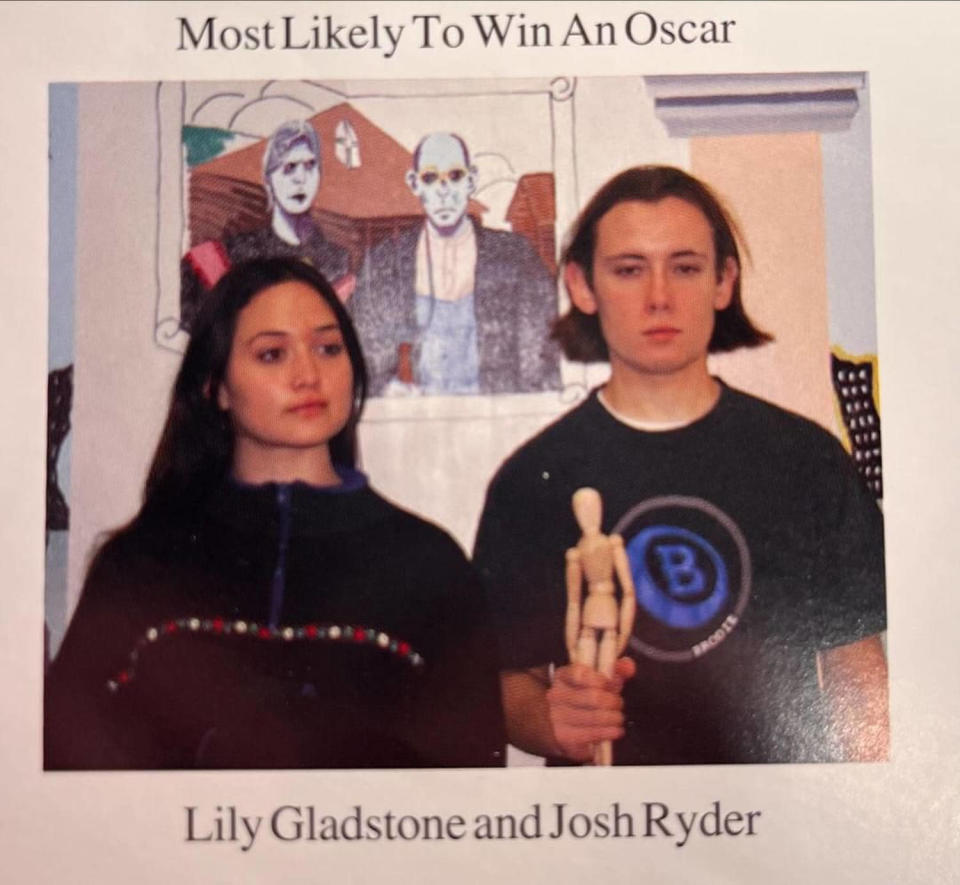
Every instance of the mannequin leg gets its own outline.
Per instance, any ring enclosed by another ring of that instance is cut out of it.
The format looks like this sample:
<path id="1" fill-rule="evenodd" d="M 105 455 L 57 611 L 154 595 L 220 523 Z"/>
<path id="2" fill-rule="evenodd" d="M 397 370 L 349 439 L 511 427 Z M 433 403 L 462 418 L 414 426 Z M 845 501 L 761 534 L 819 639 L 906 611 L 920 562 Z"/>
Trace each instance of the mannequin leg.
<path id="1" fill-rule="evenodd" d="M 615 666 L 617 649 L 617 634 L 615 630 L 605 629 L 602 634 L 598 652 L 597 669 L 607 677 L 612 678 Z M 606 740 L 597 745 L 594 757 L 594 764 L 598 766 L 611 766 L 613 761 L 612 746 L 612 741 Z"/>
<path id="2" fill-rule="evenodd" d="M 598 649 L 595 629 L 590 627 L 582 627 L 577 644 L 577 654 L 576 661 L 592 668 L 597 668 Z"/>

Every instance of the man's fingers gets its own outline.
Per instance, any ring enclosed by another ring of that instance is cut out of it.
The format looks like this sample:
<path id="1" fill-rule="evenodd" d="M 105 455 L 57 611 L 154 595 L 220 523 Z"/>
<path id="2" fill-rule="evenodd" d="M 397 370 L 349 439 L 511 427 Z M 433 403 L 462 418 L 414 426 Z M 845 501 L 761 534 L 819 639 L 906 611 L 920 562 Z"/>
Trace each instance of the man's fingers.
<path id="1" fill-rule="evenodd" d="M 633 678 L 636 673 L 636 664 L 634 659 L 630 657 L 621 657 L 616 661 L 614 669 L 614 682 L 617 683 L 617 690 L 620 690 L 625 682 Z"/>
<path id="2" fill-rule="evenodd" d="M 557 682 L 547 691 L 547 700 L 551 707 L 562 706 L 591 710 L 621 710 L 623 706 L 623 700 L 619 693 L 606 687 L 583 687 L 563 682 Z"/>
<path id="3" fill-rule="evenodd" d="M 619 691 L 619 686 L 617 680 L 608 678 L 598 671 L 585 665 L 576 663 L 559 668 L 554 672 L 553 685 L 561 684 L 579 688 L 594 688 L 612 691 Z"/>
<path id="4" fill-rule="evenodd" d="M 578 727 L 621 727 L 624 720 L 623 711 L 619 708 L 598 708 L 594 706 L 577 706 L 552 704 L 551 709 L 551 717 L 554 723 Z"/>
<path id="5" fill-rule="evenodd" d="M 593 760 L 596 747 L 599 742 L 606 740 L 617 740 L 623 736 L 623 729 L 607 727 L 586 729 L 574 728 L 568 728 L 558 731 L 555 736 L 562 755 L 575 761 L 584 762 L 589 762 Z"/>

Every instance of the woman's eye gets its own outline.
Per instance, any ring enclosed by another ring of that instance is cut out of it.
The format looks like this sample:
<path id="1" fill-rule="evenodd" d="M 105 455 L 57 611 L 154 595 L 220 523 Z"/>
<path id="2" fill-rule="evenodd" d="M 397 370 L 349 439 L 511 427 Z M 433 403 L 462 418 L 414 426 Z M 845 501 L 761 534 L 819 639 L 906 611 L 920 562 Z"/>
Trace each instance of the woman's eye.
<path id="1" fill-rule="evenodd" d="M 341 342 L 332 342 L 318 345 L 317 349 L 320 354 L 330 357 L 337 356 L 344 352 L 344 344 Z"/>
<path id="2" fill-rule="evenodd" d="M 256 358 L 259 362 L 266 363 L 273 363 L 279 361 L 283 355 L 283 350 L 280 348 L 269 348 L 256 353 Z"/>
<path id="3" fill-rule="evenodd" d="M 291 162 L 283 164 L 283 174 L 288 176 L 292 174 L 295 170 L 296 164 Z"/>

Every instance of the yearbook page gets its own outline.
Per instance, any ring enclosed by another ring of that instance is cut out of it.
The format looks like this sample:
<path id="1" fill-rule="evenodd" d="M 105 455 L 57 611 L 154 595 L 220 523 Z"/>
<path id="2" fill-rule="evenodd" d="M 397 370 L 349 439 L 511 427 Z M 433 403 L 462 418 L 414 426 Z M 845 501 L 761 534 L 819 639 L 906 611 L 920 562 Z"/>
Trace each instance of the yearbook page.
<path id="1" fill-rule="evenodd" d="M 0 837 L 11 881 L 377 881 L 615 881 L 948 882 L 960 877 L 960 698 L 953 687 L 960 607 L 950 579 L 957 473 L 951 358 L 956 312 L 959 131 L 954 119 L 956 8 L 933 3 L 491 3 L 9 3 L 1 9 L 5 301 L 9 318 L 0 473 L 10 506 L 0 541 L 9 568 L 0 631 L 2 695 Z M 612 670 L 617 691 L 571 701 L 571 659 Z M 614 740 L 568 738 L 595 715 L 616 725 Z M 332 490 L 301 469 L 305 452 L 336 472 Z M 670 386 L 664 414 L 637 394 Z M 705 405 L 669 420 L 705 389 Z"/>

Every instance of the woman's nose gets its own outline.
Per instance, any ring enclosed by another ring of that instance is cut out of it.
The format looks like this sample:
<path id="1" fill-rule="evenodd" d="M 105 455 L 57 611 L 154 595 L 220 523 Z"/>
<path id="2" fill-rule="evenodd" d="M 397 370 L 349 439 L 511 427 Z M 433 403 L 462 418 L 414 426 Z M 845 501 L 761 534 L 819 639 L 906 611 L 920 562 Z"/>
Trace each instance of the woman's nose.
<path id="1" fill-rule="evenodd" d="M 293 383 L 295 387 L 315 387 L 320 384 L 321 378 L 317 356 L 310 350 L 303 350 L 296 355 L 293 365 Z"/>

